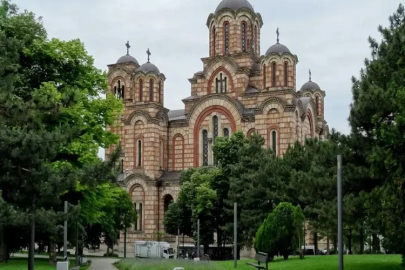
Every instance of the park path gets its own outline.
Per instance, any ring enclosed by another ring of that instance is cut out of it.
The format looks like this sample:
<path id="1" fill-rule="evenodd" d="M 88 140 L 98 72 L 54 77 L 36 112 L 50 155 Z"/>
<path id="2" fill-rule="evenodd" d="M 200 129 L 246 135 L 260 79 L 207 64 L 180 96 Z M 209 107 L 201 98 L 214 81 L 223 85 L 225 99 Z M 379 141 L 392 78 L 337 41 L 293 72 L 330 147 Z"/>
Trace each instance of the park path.
<path id="1" fill-rule="evenodd" d="M 91 259 L 91 265 L 89 269 L 90 270 L 117 270 L 113 264 L 120 260 L 117 258 L 88 258 Z"/>

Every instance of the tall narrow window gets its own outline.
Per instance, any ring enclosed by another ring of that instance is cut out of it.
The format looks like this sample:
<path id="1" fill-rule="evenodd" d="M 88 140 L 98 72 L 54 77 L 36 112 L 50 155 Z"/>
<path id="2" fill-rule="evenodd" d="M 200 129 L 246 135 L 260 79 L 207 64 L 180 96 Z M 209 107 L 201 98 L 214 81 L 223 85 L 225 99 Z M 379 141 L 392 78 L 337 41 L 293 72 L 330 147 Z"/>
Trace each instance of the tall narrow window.
<path id="1" fill-rule="evenodd" d="M 246 24 L 244 21 L 242 24 L 242 51 L 244 52 L 246 51 L 247 35 L 247 29 Z"/>
<path id="2" fill-rule="evenodd" d="M 137 231 L 138 229 L 138 220 L 139 220 L 138 218 L 135 222 L 134 226 L 134 230 Z M 136 215 L 138 211 L 136 210 L 138 210 L 137 207 L 137 203 L 134 203 L 135 214 L 136 212 Z M 138 216 L 139 218 L 139 215 Z"/>
<path id="3" fill-rule="evenodd" d="M 163 103 L 162 100 L 162 84 L 160 80 L 159 82 L 158 97 L 159 100 L 158 101 L 159 103 Z"/>
<path id="4" fill-rule="evenodd" d="M 137 158 L 138 158 L 137 166 L 140 167 L 142 166 L 142 141 L 140 140 L 138 140 Z"/>
<path id="5" fill-rule="evenodd" d="M 203 166 L 208 166 L 208 132 L 207 130 L 203 130 L 202 135 L 203 149 Z"/>
<path id="6" fill-rule="evenodd" d="M 141 78 L 139 81 L 139 101 L 142 102 L 143 100 L 143 81 Z"/>
<path id="7" fill-rule="evenodd" d="M 257 26 L 255 26 L 254 38 L 254 42 L 255 52 L 258 53 L 258 39 L 257 30 Z"/>
<path id="8" fill-rule="evenodd" d="M 125 87 L 123 84 L 121 91 L 121 97 L 124 101 L 125 95 Z"/>
<path id="9" fill-rule="evenodd" d="M 160 141 L 159 148 L 159 164 L 161 171 L 163 168 L 163 143 L 164 142 Z"/>
<path id="10" fill-rule="evenodd" d="M 217 76 L 216 81 L 216 93 L 226 93 L 227 91 L 227 77 L 223 76 L 223 73 L 220 73 L 219 78 Z"/>
<path id="11" fill-rule="evenodd" d="M 224 54 L 227 55 L 229 54 L 229 34 L 230 26 L 228 22 L 225 22 L 224 27 Z"/>
<path id="12" fill-rule="evenodd" d="M 152 79 L 150 79 L 149 84 L 149 101 L 152 102 L 153 102 L 154 88 L 154 80 Z"/>
<path id="13" fill-rule="evenodd" d="M 143 206 L 141 202 L 139 205 L 139 231 L 142 231 L 143 219 Z"/>
<path id="14" fill-rule="evenodd" d="M 215 25 L 212 30 L 212 42 L 211 55 L 214 56 L 216 55 L 216 30 Z"/>
<path id="15" fill-rule="evenodd" d="M 266 89 L 266 82 L 267 84 L 266 79 L 266 75 L 267 77 L 266 70 L 267 72 L 266 68 L 266 65 L 263 65 L 263 89 Z"/>
<path id="16" fill-rule="evenodd" d="M 276 87 L 276 64 L 277 63 L 273 62 L 272 67 L 272 87 Z"/>
<path id="17" fill-rule="evenodd" d="M 316 108 L 317 116 L 321 115 L 320 114 L 319 111 L 320 113 L 319 102 L 319 96 L 316 96 Z"/>
<path id="18" fill-rule="evenodd" d="M 277 154 L 277 133 L 276 131 L 272 131 L 271 135 L 272 139 L 271 137 L 272 141 L 271 142 L 272 147 L 271 147 L 274 153 Z"/>
<path id="19" fill-rule="evenodd" d="M 284 65 L 284 86 L 288 86 L 288 62 L 285 62 Z"/>
<path id="20" fill-rule="evenodd" d="M 223 131 L 223 136 L 227 138 L 229 137 L 229 129 L 228 128 L 224 128 Z"/>
<path id="21" fill-rule="evenodd" d="M 218 126 L 218 118 L 217 116 L 213 116 L 213 130 L 214 128 L 213 136 L 214 142 L 215 140 L 218 136 L 219 135 Z"/>

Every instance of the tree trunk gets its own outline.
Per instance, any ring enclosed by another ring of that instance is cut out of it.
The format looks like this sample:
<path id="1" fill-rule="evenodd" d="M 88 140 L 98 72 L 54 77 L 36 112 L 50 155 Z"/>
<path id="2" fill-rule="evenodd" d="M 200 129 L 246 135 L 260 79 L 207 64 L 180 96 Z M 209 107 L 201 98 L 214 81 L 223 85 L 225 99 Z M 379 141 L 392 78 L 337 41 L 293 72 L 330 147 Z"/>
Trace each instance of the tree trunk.
<path id="1" fill-rule="evenodd" d="M 330 255 L 330 240 L 328 235 L 327 238 L 327 255 Z"/>
<path id="2" fill-rule="evenodd" d="M 55 265 L 57 261 L 56 258 L 56 246 L 54 241 L 50 240 L 49 249 L 48 254 L 49 252 L 49 263 L 53 265 Z"/>
<path id="3" fill-rule="evenodd" d="M 352 230 L 349 230 L 348 240 L 348 244 L 349 254 L 352 254 Z"/>
<path id="4" fill-rule="evenodd" d="M 314 233 L 314 255 L 318 255 L 318 234 L 316 233 Z"/>
<path id="5" fill-rule="evenodd" d="M 335 233 L 333 237 L 333 242 L 334 250 L 335 254 L 338 254 L 337 249 L 338 248 L 337 245 L 337 236 Z"/>
<path id="6" fill-rule="evenodd" d="M 2 225 L 0 225 L 0 263 L 5 262 L 7 262 L 8 258 L 8 253 L 5 239 L 4 234 L 4 229 Z"/>
<path id="7" fill-rule="evenodd" d="M 284 252 L 283 256 L 284 260 L 288 260 L 289 255 L 288 252 Z"/>
<path id="8" fill-rule="evenodd" d="M 379 239 L 377 235 L 378 234 L 373 233 L 375 234 L 372 234 L 372 238 L 373 238 L 372 242 L 373 246 L 373 253 L 378 253 L 380 250 L 380 246 Z"/>
<path id="9" fill-rule="evenodd" d="M 109 249 L 110 249 L 108 245 L 107 246 L 107 250 L 106 257 L 109 257 Z"/>
<path id="10" fill-rule="evenodd" d="M 362 228 L 361 227 L 359 235 L 360 249 L 359 254 L 363 254 L 364 252 L 364 229 Z"/>

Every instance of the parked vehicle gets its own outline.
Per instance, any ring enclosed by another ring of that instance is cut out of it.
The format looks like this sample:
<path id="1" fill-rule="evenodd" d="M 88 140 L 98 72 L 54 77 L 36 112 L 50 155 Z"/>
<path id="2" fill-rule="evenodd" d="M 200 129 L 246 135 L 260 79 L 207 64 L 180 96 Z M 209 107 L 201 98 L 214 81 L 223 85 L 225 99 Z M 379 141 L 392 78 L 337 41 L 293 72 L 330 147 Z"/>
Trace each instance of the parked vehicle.
<path id="1" fill-rule="evenodd" d="M 140 258 L 155 258 L 174 259 L 174 252 L 169 243 L 165 242 L 143 241 L 139 241 L 135 242 L 135 257 Z"/>

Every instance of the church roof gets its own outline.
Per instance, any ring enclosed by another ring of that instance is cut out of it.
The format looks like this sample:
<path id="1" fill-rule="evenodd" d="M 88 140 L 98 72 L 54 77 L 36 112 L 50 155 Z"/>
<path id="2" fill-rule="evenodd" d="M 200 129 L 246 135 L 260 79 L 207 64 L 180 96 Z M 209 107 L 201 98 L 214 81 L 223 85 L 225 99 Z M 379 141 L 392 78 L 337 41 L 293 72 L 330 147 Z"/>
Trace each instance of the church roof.
<path id="1" fill-rule="evenodd" d="M 304 84 L 301 88 L 301 91 L 308 90 L 321 90 L 320 86 L 316 83 L 311 81 L 308 81 L 308 82 Z"/>
<path id="2" fill-rule="evenodd" d="M 304 97 L 300 98 L 300 99 L 303 106 L 304 111 L 307 111 L 308 105 L 310 102 L 311 98 L 309 97 Z"/>
<path id="3" fill-rule="evenodd" d="M 179 110 L 170 110 L 168 113 L 169 122 L 170 121 L 178 120 L 182 120 L 186 119 L 185 110 L 183 109 Z"/>
<path id="4" fill-rule="evenodd" d="M 139 62 L 132 56 L 128 54 L 125 55 L 118 59 L 117 63 L 115 64 L 130 63 L 134 63 L 138 65 L 139 65 Z"/>
<path id="5" fill-rule="evenodd" d="M 158 74 L 160 74 L 160 72 L 158 68 L 153 64 L 149 62 L 148 62 L 144 64 L 137 69 L 136 72 L 141 71 L 145 73 L 145 74 L 150 72 L 154 72 Z"/>
<path id="6" fill-rule="evenodd" d="M 252 86 L 248 86 L 245 91 L 245 93 L 258 93 L 259 91 L 256 87 Z"/>
<path id="7" fill-rule="evenodd" d="M 222 0 L 221 2 L 216 9 L 215 13 L 219 12 L 221 10 L 226 8 L 231 9 L 235 11 L 240 10 L 238 9 L 246 8 L 251 10 L 254 11 L 254 9 L 252 5 L 246 0 Z"/>
<path id="8" fill-rule="evenodd" d="M 289 49 L 284 45 L 279 43 L 277 43 L 273 45 L 267 50 L 266 55 L 267 56 L 271 54 L 276 54 L 291 53 Z"/>

